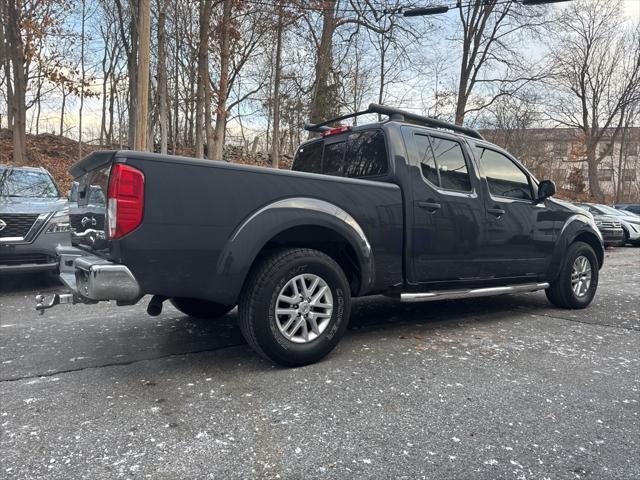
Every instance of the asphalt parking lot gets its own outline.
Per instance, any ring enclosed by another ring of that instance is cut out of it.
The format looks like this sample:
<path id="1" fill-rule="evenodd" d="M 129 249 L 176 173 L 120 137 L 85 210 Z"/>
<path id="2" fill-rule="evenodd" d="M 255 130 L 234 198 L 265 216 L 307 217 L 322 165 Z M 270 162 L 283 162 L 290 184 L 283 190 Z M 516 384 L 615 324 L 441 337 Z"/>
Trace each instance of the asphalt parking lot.
<path id="1" fill-rule="evenodd" d="M 165 479 L 200 478 L 436 478 L 477 479 L 640 478 L 640 247 L 608 250 L 595 303 L 584 312 L 553 309 L 541 293 L 461 301 L 405 305 L 380 297 L 355 301 L 350 330 L 335 352 L 319 364 L 292 370 L 277 368 L 256 356 L 244 343 L 237 328 L 235 311 L 218 321 L 195 321 L 166 306 L 160 318 L 147 317 L 144 304 L 124 308 L 108 304 L 59 307 L 40 317 L 33 309 L 35 292 L 54 289 L 52 282 L 34 277 L 0 278 L 0 477 L 61 479 L 142 478 Z"/>

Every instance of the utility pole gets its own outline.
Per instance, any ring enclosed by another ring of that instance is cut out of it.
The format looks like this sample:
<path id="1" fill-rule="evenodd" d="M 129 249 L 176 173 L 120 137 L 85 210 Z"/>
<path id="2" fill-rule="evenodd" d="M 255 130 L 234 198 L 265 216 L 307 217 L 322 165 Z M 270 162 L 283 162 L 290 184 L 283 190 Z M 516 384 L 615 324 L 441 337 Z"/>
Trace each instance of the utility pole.
<path id="1" fill-rule="evenodd" d="M 278 168 L 279 164 L 279 153 L 280 148 L 279 141 L 280 111 L 280 95 L 281 61 L 282 40 L 283 32 L 283 11 L 282 2 L 278 0 L 278 20 L 276 34 L 276 47 L 275 70 L 274 86 L 273 107 L 273 134 L 271 154 L 272 168 Z"/>
<path id="2" fill-rule="evenodd" d="M 150 57 L 150 0 L 140 0 L 139 4 L 138 15 L 139 44 L 138 53 L 139 58 L 138 69 L 137 99 L 138 103 L 136 115 L 135 141 L 134 150 L 148 150 L 147 140 L 148 120 L 148 103 L 149 81 Z"/>

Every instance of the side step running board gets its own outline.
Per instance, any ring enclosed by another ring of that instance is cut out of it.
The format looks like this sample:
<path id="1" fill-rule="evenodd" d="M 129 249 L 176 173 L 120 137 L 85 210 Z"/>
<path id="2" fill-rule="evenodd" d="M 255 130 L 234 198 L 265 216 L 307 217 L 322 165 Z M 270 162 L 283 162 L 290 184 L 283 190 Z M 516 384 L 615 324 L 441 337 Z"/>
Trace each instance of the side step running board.
<path id="1" fill-rule="evenodd" d="M 541 283 L 534 283 L 520 284 L 505 286 L 457 290 L 445 290 L 416 293 L 401 293 L 400 298 L 402 302 L 423 302 L 439 300 L 472 298 L 489 296 L 516 293 L 531 292 L 548 288 L 550 283 L 543 282 Z"/>

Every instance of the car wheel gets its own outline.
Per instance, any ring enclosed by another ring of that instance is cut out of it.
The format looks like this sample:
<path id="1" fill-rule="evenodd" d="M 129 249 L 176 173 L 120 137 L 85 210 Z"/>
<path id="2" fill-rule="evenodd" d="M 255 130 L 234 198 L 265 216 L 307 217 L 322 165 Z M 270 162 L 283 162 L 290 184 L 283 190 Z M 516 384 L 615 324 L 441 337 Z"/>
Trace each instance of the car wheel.
<path id="1" fill-rule="evenodd" d="M 576 242 L 570 245 L 566 254 L 558 276 L 550 285 L 546 292 L 547 297 L 552 304 L 562 308 L 579 309 L 587 307 L 593 299 L 597 289 L 599 274 L 599 265 L 594 251 L 590 245 L 582 242 Z"/>
<path id="2" fill-rule="evenodd" d="M 265 259 L 252 270 L 243 290 L 239 306 L 239 321 L 241 330 L 248 343 L 257 353 L 274 362 L 287 367 L 301 366 L 316 362 L 333 350 L 346 330 L 350 312 L 350 291 L 348 282 L 342 269 L 331 257 L 317 250 L 297 248 L 277 251 Z"/>
<path id="3" fill-rule="evenodd" d="M 624 238 L 621 243 L 621 246 L 627 245 L 629 242 L 629 234 L 627 230 L 625 229 L 623 229 Z"/>
<path id="4" fill-rule="evenodd" d="M 203 319 L 211 319 L 221 317 L 233 309 L 235 305 L 224 305 L 214 302 L 199 299 L 179 297 L 169 299 L 172 305 L 181 312 L 191 317 Z"/>

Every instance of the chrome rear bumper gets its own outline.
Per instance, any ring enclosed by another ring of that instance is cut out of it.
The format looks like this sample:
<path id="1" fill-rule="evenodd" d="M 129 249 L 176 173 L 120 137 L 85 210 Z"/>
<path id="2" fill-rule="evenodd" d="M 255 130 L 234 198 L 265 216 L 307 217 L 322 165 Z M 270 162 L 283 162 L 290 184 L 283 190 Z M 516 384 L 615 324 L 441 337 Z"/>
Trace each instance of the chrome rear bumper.
<path id="1" fill-rule="evenodd" d="M 61 303 L 94 303 L 100 301 L 113 300 L 126 304 L 136 303 L 142 296 L 141 288 L 132 273 L 127 267 L 90 254 L 82 250 L 72 247 L 62 247 L 57 250 L 59 260 L 60 278 L 65 285 L 72 293 L 64 295 L 54 295 L 50 301 L 45 303 L 44 297 L 38 296 L 36 309 L 43 311 Z"/>

